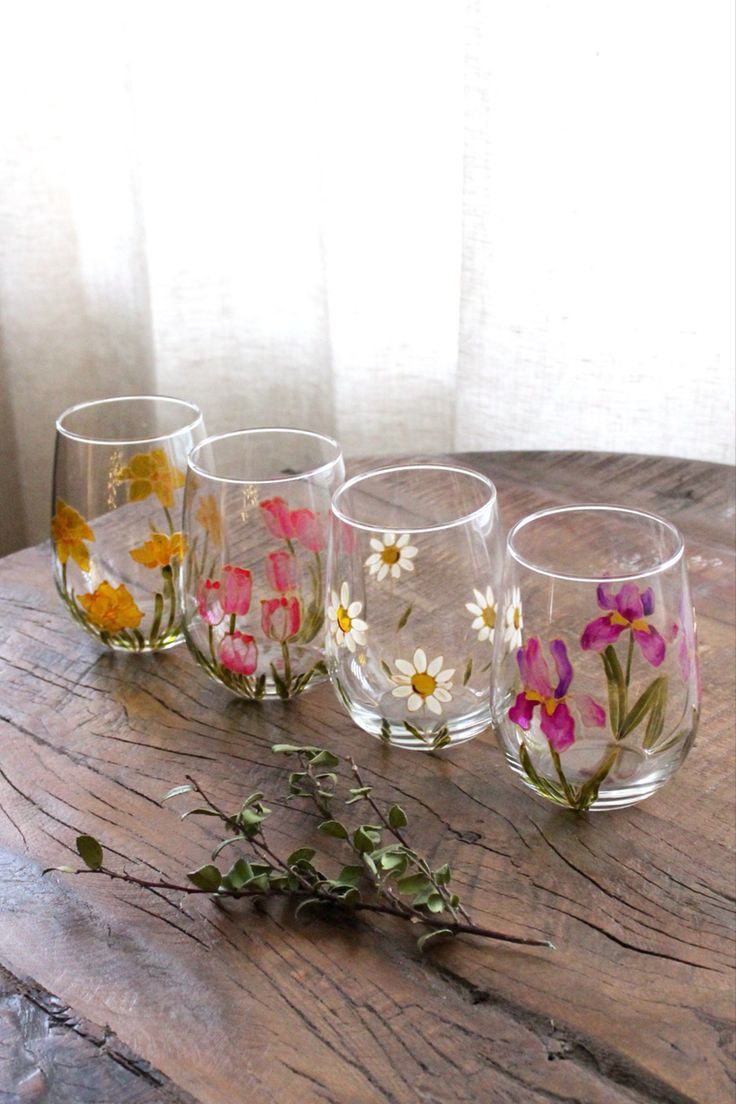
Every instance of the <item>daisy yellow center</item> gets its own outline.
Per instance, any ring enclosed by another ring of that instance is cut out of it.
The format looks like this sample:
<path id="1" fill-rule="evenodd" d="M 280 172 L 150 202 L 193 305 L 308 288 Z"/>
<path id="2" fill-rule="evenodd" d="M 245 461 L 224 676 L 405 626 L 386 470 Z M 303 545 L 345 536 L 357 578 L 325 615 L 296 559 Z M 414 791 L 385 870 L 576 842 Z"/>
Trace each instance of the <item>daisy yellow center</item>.
<path id="1" fill-rule="evenodd" d="M 336 616 L 337 624 L 344 633 L 348 633 L 350 631 L 352 622 L 345 607 L 341 605 L 338 608 Z"/>
<path id="2" fill-rule="evenodd" d="M 495 610 L 491 605 L 483 609 L 482 614 L 484 625 L 492 629 L 495 625 L 496 617 Z"/>
<path id="3" fill-rule="evenodd" d="M 513 610 L 513 626 L 515 630 L 519 630 L 520 626 L 521 618 L 521 610 L 517 605 Z"/>
<path id="4" fill-rule="evenodd" d="M 395 546 L 388 546 L 383 549 L 380 555 L 383 562 L 389 565 L 395 564 L 400 558 L 400 550 Z"/>
<path id="5" fill-rule="evenodd" d="M 412 676 L 411 683 L 412 689 L 423 698 L 432 695 L 437 685 L 436 679 L 425 672 L 416 673 Z"/>

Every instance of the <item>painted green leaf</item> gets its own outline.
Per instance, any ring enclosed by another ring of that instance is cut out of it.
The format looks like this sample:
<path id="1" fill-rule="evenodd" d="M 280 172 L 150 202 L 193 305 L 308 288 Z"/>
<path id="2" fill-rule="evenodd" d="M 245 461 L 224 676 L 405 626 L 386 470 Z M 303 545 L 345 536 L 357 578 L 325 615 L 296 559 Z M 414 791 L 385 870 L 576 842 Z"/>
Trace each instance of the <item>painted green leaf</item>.
<path id="1" fill-rule="evenodd" d="M 654 679 L 637 700 L 626 716 L 619 730 L 619 738 L 623 739 L 637 728 L 658 699 L 663 681 L 666 681 L 663 676 Z"/>

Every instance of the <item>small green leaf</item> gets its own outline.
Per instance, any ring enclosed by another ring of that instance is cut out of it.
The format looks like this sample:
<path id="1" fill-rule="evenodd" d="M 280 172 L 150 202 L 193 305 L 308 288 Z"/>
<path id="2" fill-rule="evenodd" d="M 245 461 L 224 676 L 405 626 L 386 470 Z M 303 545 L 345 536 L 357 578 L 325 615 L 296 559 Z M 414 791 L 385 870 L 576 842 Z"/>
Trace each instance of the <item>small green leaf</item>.
<path id="1" fill-rule="evenodd" d="M 76 840 L 76 847 L 80 856 L 89 869 L 98 870 L 102 866 L 103 858 L 103 850 L 100 844 L 94 837 L 87 835 L 79 835 Z"/>
<path id="2" fill-rule="evenodd" d="M 446 725 L 440 728 L 434 735 L 432 742 L 432 750 L 440 750 L 451 743 L 451 737 L 448 726 Z"/>
<path id="3" fill-rule="evenodd" d="M 388 815 L 389 823 L 392 829 L 400 829 L 407 826 L 408 822 L 408 818 L 402 808 L 398 805 L 393 805 L 390 809 Z"/>
<path id="4" fill-rule="evenodd" d="M 187 878 L 198 888 L 206 891 L 213 892 L 218 889 L 221 881 L 221 874 L 218 868 L 212 864 L 206 864 L 200 868 L 187 874 Z"/>
<path id="5" fill-rule="evenodd" d="M 396 630 L 398 633 L 405 627 L 412 613 L 413 608 L 413 604 L 408 604 L 397 623 Z"/>
<path id="6" fill-rule="evenodd" d="M 41 877 L 50 872 L 75 873 L 75 868 L 68 866 L 63 865 L 59 866 L 46 868 L 41 872 Z"/>
<path id="7" fill-rule="evenodd" d="M 438 913 L 444 910 L 444 902 L 440 894 L 435 893 L 430 895 L 426 903 L 429 910 L 434 913 Z"/>
<path id="8" fill-rule="evenodd" d="M 302 912 L 308 908 L 317 905 L 321 905 L 324 903 L 322 899 L 318 897 L 309 897 L 299 903 L 294 912 L 295 917 L 299 917 Z"/>
<path id="9" fill-rule="evenodd" d="M 349 907 L 354 907 L 359 903 L 361 898 L 359 890 L 354 887 L 349 887 L 342 895 L 342 903 Z"/>
<path id="10" fill-rule="evenodd" d="M 198 807 L 193 809 L 188 810 L 181 815 L 180 819 L 183 820 L 193 815 L 216 817 L 220 815 L 208 807 Z"/>
<path id="11" fill-rule="evenodd" d="M 391 681 L 393 681 L 393 675 L 390 667 L 387 662 L 383 659 L 381 659 L 380 662 L 381 667 L 386 677 Z"/>
<path id="12" fill-rule="evenodd" d="M 363 867 L 356 865 L 348 865 L 343 867 L 340 873 L 335 880 L 336 883 L 343 885 L 358 886 L 363 876 Z"/>
<path id="13" fill-rule="evenodd" d="M 366 831 L 362 825 L 354 831 L 352 839 L 354 849 L 360 854 L 370 853 L 375 847 L 375 842 L 370 833 Z"/>
<path id="14" fill-rule="evenodd" d="M 364 799 L 367 795 L 371 793 L 372 787 L 368 786 L 355 788 L 350 789 L 351 797 L 345 801 L 346 806 Z"/>
<path id="15" fill-rule="evenodd" d="M 330 820 L 321 823 L 318 827 L 319 832 L 327 836 L 342 839 L 349 839 L 349 834 L 347 828 L 341 822 L 334 820 Z"/>
<path id="16" fill-rule="evenodd" d="M 340 762 L 339 758 L 332 753 L 324 749 L 319 749 L 316 755 L 311 758 L 311 765 L 314 767 L 329 767 L 333 768 L 338 766 Z"/>
<path id="17" fill-rule="evenodd" d="M 271 751 L 276 754 L 283 754 L 288 756 L 296 753 L 302 750 L 300 747 L 288 744 L 276 744 L 271 746 Z"/>
<path id="18" fill-rule="evenodd" d="M 165 794 L 161 799 L 162 802 L 186 793 L 192 792 L 194 788 L 191 784 L 184 784 L 175 787 Z"/>
<path id="19" fill-rule="evenodd" d="M 473 665 L 473 660 L 472 656 L 468 658 L 465 668 L 462 681 L 463 686 L 467 685 L 472 675 Z"/>
<path id="20" fill-rule="evenodd" d="M 303 862 L 310 862 L 316 853 L 315 848 L 303 847 L 291 853 L 287 859 L 287 866 L 293 866 L 298 863 Z"/>
<path id="21" fill-rule="evenodd" d="M 435 880 L 438 885 L 442 885 L 446 884 L 450 881 L 451 873 L 449 864 L 445 863 L 437 870 L 434 873 Z"/>
<path id="22" fill-rule="evenodd" d="M 434 942 L 448 936 L 454 936 L 452 930 L 447 928 L 435 929 L 421 936 L 417 941 L 417 945 L 420 951 L 424 951 Z"/>
<path id="23" fill-rule="evenodd" d="M 397 883 L 397 887 L 401 893 L 411 894 L 415 894 L 427 889 L 429 886 L 431 889 L 431 882 L 424 873 L 416 873 L 400 879 Z"/>
<path id="24" fill-rule="evenodd" d="M 241 842 L 241 836 L 236 836 L 219 842 L 213 850 L 211 856 L 212 860 L 214 861 L 225 847 L 231 844 Z"/>
<path id="25" fill-rule="evenodd" d="M 240 889 L 244 883 L 248 881 L 254 877 L 254 872 L 249 862 L 242 857 L 236 860 L 236 861 L 228 872 L 226 876 L 234 890 Z"/>

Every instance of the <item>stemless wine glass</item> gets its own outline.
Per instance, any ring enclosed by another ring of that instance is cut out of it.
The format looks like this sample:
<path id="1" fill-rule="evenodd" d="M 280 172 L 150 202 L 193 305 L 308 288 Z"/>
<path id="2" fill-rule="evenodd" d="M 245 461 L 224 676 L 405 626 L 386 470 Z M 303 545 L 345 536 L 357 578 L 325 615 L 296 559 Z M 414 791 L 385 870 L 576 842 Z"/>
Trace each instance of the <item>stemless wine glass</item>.
<path id="1" fill-rule="evenodd" d="M 183 563 L 185 624 L 188 646 L 202 668 L 234 693 L 250 701 L 276 697 L 286 700 L 327 679 L 323 647 L 324 607 L 324 553 L 330 497 L 345 476 L 341 450 L 336 441 L 317 433 L 287 428 L 250 429 L 206 439 L 190 454 L 185 494 L 184 531 L 187 547 Z"/>
<path id="2" fill-rule="evenodd" d="M 188 451 L 204 434 L 202 414 L 194 404 L 179 399 L 157 396 L 127 396 L 80 404 L 65 411 L 56 422 L 52 532 L 56 586 L 72 617 L 100 642 L 112 649 L 141 652 L 170 648 L 183 639 L 174 575 L 184 546 L 178 524 Z"/>
<path id="3" fill-rule="evenodd" d="M 356 724 L 385 742 L 405 749 L 432 750 L 471 739 L 490 724 L 489 671 L 496 623 L 496 599 L 502 560 L 495 487 L 484 475 L 469 469 L 439 464 L 402 465 L 364 473 L 347 482 L 333 497 L 328 600 L 328 666 L 334 687 Z"/>
<path id="4" fill-rule="evenodd" d="M 694 617 L 687 581 L 682 536 L 674 526 L 657 516 L 620 506 L 577 505 L 544 510 L 520 521 L 508 535 L 502 600 L 503 628 L 497 635 L 493 671 L 493 717 L 509 764 L 528 786 L 552 801 L 579 810 L 623 807 L 649 797 L 674 774 L 693 744 L 699 717 L 699 680 Z"/>

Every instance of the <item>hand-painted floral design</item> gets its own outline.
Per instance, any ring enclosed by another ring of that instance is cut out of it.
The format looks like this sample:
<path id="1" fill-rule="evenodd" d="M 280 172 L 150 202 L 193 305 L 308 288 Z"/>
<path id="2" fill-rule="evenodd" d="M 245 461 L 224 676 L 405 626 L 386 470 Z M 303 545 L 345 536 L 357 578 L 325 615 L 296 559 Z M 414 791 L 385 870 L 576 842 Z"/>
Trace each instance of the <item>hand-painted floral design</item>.
<path id="1" fill-rule="evenodd" d="M 183 472 L 171 464 L 163 448 L 156 448 L 149 452 L 136 454 L 130 460 L 118 473 L 118 481 L 129 483 L 128 496 L 131 502 L 142 501 L 152 494 L 156 495 L 164 509 L 170 509 L 174 502 L 174 492 L 184 485 L 185 477 Z"/>
<path id="2" fill-rule="evenodd" d="M 239 616 L 245 616 L 250 608 L 252 592 L 252 575 L 251 570 L 232 565 L 225 565 L 222 570 L 221 583 L 221 603 L 224 614 Z"/>
<path id="3" fill-rule="evenodd" d="M 114 635 L 126 629 L 137 629 L 142 619 L 142 614 L 125 585 L 121 583 L 116 589 L 108 581 L 103 581 L 93 592 L 79 595 L 78 600 L 90 621 L 99 631 Z"/>
<path id="4" fill-rule="evenodd" d="M 466 604 L 466 608 L 474 617 L 470 627 L 478 633 L 479 643 L 487 640 L 492 644 L 494 640 L 497 610 L 497 606 L 491 586 L 487 586 L 485 593 L 473 587 L 475 602 Z"/>
<path id="5" fill-rule="evenodd" d="M 197 589 L 196 598 L 199 615 L 206 624 L 213 627 L 219 624 L 224 619 L 223 599 L 224 595 L 222 586 L 219 580 L 207 579 L 201 580 Z"/>
<path id="6" fill-rule="evenodd" d="M 334 589 L 331 594 L 331 603 L 327 609 L 327 615 L 330 633 L 334 638 L 338 647 L 343 646 L 347 647 L 350 652 L 355 652 L 357 646 L 364 646 L 366 642 L 367 623 L 359 617 L 364 603 L 357 601 L 350 602 L 349 586 L 347 582 L 343 582 L 339 595 Z"/>
<path id="7" fill-rule="evenodd" d="M 199 496 L 195 520 L 204 530 L 215 546 L 219 548 L 222 543 L 222 521 L 219 509 L 213 494 Z"/>
<path id="8" fill-rule="evenodd" d="M 236 630 L 226 635 L 222 640 L 219 647 L 219 659 L 221 664 L 236 674 L 250 676 L 256 672 L 258 664 L 258 650 L 256 642 L 253 636 Z"/>
<path id="9" fill-rule="evenodd" d="M 56 503 L 56 511 L 51 523 L 51 531 L 59 561 L 63 566 L 71 558 L 83 572 L 89 572 L 89 551 L 84 542 L 96 540 L 93 531 L 79 512 L 58 497 Z"/>
<path id="10" fill-rule="evenodd" d="M 282 497 L 277 496 L 271 499 L 261 501 L 259 505 L 263 522 L 271 535 L 275 538 L 290 541 L 295 537 L 295 531 L 288 505 Z"/>
<path id="11" fill-rule="evenodd" d="M 660 666 L 665 658 L 666 648 L 665 641 L 657 630 L 646 620 L 654 611 L 655 606 L 654 593 L 651 587 L 641 592 L 634 583 L 626 583 L 615 594 L 607 583 L 597 586 L 597 600 L 600 608 L 607 611 L 605 616 L 598 618 L 586 625 L 581 638 L 581 648 L 601 652 L 610 644 L 614 644 L 625 630 L 630 630 L 645 659 L 654 667 Z"/>
<path id="12" fill-rule="evenodd" d="M 503 638 L 510 653 L 521 647 L 523 640 L 523 621 L 521 595 L 518 587 L 513 587 L 510 599 L 507 604 L 504 613 Z"/>
<path id="13" fill-rule="evenodd" d="M 311 510 L 305 508 L 301 508 L 290 512 L 290 522 L 296 539 L 309 551 L 316 553 L 322 551 L 325 545 L 325 536 L 323 520 Z"/>
<path id="14" fill-rule="evenodd" d="M 369 568 L 369 573 L 376 576 L 378 582 L 383 581 L 388 575 L 397 580 L 403 571 L 412 572 L 414 568 L 413 559 L 418 555 L 418 549 L 409 544 L 410 537 L 408 533 L 398 535 L 391 532 L 386 532 L 381 539 L 371 537 L 370 546 L 375 551 L 365 560 L 365 566 Z"/>
<path id="15" fill-rule="evenodd" d="M 261 601 L 261 624 L 264 635 L 276 641 L 283 643 L 294 637 L 299 631 L 301 620 L 300 600 L 296 597 L 281 597 Z"/>
<path id="16" fill-rule="evenodd" d="M 265 565 L 266 578 L 271 588 L 283 594 L 289 591 L 297 589 L 298 585 L 298 577 L 296 560 L 293 555 L 285 551 L 276 551 L 268 554 Z"/>
<path id="17" fill-rule="evenodd" d="M 443 669 L 444 657 L 439 656 L 428 662 L 426 654 L 421 648 L 416 648 L 412 662 L 399 658 L 394 661 L 399 674 L 392 675 L 392 680 L 396 685 L 391 692 L 393 696 L 407 699 L 407 707 L 410 712 L 416 712 L 423 706 L 436 715 L 440 715 L 444 704 L 451 701 L 452 678 L 455 669 Z"/>
<path id="18" fill-rule="evenodd" d="M 568 705 L 575 706 L 585 727 L 603 727 L 606 720 L 605 710 L 591 697 L 585 694 L 571 695 L 569 689 L 573 676 L 573 671 L 564 642 L 558 639 L 551 642 L 549 646 L 558 677 L 557 687 L 552 687 L 548 664 L 542 653 L 539 638 L 530 637 L 526 646 L 519 649 L 517 657 L 523 688 L 509 712 L 509 719 L 526 732 L 530 729 L 535 709 L 540 706 L 540 727 L 553 749 L 559 754 L 575 741 L 575 722 Z"/>
<path id="19" fill-rule="evenodd" d="M 129 554 L 133 560 L 152 570 L 168 566 L 175 560 L 182 557 L 186 548 L 186 542 L 181 532 L 176 532 L 169 535 L 157 532 L 153 532 L 150 539 L 139 547 L 130 550 Z"/>

